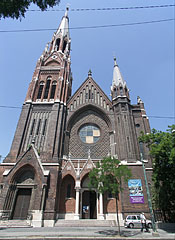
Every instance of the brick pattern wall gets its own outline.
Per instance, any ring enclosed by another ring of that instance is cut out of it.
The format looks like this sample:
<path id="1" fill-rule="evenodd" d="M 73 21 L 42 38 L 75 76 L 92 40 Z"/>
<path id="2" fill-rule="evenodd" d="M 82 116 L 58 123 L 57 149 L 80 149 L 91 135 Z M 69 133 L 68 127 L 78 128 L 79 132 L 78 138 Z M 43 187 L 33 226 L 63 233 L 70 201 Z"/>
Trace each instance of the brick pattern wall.
<path id="1" fill-rule="evenodd" d="M 144 199 L 144 203 L 136 203 L 134 204 L 130 203 L 130 199 L 129 192 L 128 183 L 123 183 L 123 187 L 122 185 L 123 190 L 121 194 L 122 207 L 124 214 L 125 212 L 124 216 L 128 215 L 129 214 L 136 214 L 141 212 L 145 212 L 145 213 L 149 212 L 148 204 L 147 200 L 147 196 L 145 182 L 144 178 L 142 165 L 139 166 L 137 165 L 133 166 L 129 166 L 132 172 L 132 176 L 131 179 L 141 179 L 142 186 L 143 190 Z"/>
<path id="2" fill-rule="evenodd" d="M 94 112 L 89 110 L 81 114 L 77 120 L 72 127 L 70 134 L 69 149 L 69 153 L 71 154 L 71 158 L 87 158 L 88 156 L 88 151 L 90 148 L 91 153 L 90 154 L 92 159 L 105 157 L 110 151 L 110 144 L 109 131 L 108 127 L 106 123 L 102 118 L 101 116 Z M 97 143 L 93 144 L 86 144 L 81 141 L 79 137 L 79 130 L 82 125 L 86 124 L 89 123 L 97 125 L 100 129 L 101 134 L 100 139 Z"/>
<path id="3" fill-rule="evenodd" d="M 73 178 L 69 175 L 68 175 L 64 178 L 63 178 L 61 186 L 60 204 L 59 212 L 62 213 L 74 213 L 75 211 L 75 182 Z M 71 187 L 70 198 L 67 198 L 67 187 L 70 183 Z"/>

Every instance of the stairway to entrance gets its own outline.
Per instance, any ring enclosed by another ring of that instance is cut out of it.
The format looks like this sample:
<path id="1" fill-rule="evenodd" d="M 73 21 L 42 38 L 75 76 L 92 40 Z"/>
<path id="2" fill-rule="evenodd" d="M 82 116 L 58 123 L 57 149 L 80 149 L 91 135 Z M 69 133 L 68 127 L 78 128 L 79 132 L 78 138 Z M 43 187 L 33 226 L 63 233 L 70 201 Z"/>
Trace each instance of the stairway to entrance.
<path id="1" fill-rule="evenodd" d="M 107 227 L 117 226 L 116 225 L 116 221 L 114 220 L 103 220 L 89 219 L 83 220 L 85 219 L 75 220 L 68 220 L 58 219 L 56 223 L 55 222 L 55 227 L 104 227 L 102 226 Z"/>
<path id="2" fill-rule="evenodd" d="M 0 228 L 28 228 L 33 227 L 25 220 L 1 220 L 0 223 Z"/>

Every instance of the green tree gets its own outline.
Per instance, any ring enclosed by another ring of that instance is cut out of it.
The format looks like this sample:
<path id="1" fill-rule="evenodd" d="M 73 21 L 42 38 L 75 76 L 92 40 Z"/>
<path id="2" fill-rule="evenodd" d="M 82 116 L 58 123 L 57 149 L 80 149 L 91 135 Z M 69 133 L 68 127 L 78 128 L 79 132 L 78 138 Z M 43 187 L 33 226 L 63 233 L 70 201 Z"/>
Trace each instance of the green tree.
<path id="1" fill-rule="evenodd" d="M 127 182 L 128 180 L 131 176 L 131 172 L 129 168 L 127 166 L 121 165 L 119 160 L 113 157 L 107 157 L 102 160 L 96 164 L 96 168 L 94 168 L 90 171 L 89 176 L 90 181 L 89 186 L 90 188 L 94 187 L 94 188 L 98 189 L 98 192 L 103 194 L 106 193 L 110 193 L 115 197 L 116 201 L 116 210 L 117 216 L 118 228 L 119 236 L 120 234 L 120 227 L 118 213 L 118 208 L 119 194 L 122 190 L 122 181 L 123 181 Z"/>
<path id="2" fill-rule="evenodd" d="M 0 3 L 0 20 L 3 16 L 3 18 L 7 18 L 9 17 L 15 19 L 15 18 L 17 19 L 25 16 L 25 13 L 26 11 L 29 7 L 31 3 L 32 3 L 36 5 L 43 11 L 47 9 L 47 7 L 52 7 L 58 4 L 59 4 L 60 0 L 1 0 Z"/>
<path id="3" fill-rule="evenodd" d="M 171 125 L 166 132 L 158 131 L 153 129 L 151 133 L 146 135 L 142 134 L 139 140 L 142 142 L 146 143 L 150 151 L 150 154 L 153 159 L 153 177 L 152 175 L 153 183 L 152 200 L 154 209 L 158 209 L 162 211 L 165 221 L 173 221 L 175 218 L 175 125 Z"/>

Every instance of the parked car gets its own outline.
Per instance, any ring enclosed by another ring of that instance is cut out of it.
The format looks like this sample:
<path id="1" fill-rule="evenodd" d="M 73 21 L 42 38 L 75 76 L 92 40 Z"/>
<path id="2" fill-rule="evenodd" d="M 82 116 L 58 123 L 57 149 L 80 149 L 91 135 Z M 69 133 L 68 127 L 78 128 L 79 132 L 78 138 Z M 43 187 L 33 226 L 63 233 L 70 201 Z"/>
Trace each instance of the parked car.
<path id="1" fill-rule="evenodd" d="M 125 227 L 134 228 L 134 227 L 141 228 L 141 222 L 140 215 L 128 215 L 125 220 L 124 225 Z M 152 228 L 152 223 L 151 221 L 147 219 L 146 222 L 146 223 L 148 227 L 148 228 Z"/>

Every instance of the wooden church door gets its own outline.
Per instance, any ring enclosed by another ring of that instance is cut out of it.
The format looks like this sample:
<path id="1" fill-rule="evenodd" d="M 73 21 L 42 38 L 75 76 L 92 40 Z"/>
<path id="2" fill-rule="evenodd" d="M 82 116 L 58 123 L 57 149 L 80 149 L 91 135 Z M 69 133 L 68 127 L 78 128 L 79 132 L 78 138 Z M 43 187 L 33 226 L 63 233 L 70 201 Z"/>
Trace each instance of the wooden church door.
<path id="1" fill-rule="evenodd" d="M 26 188 L 21 188 L 19 189 L 18 190 L 17 195 L 16 197 L 14 209 L 12 219 L 19 219 L 23 220 L 28 218 L 27 217 L 30 201 L 32 189 L 31 188 L 25 189 Z"/>

